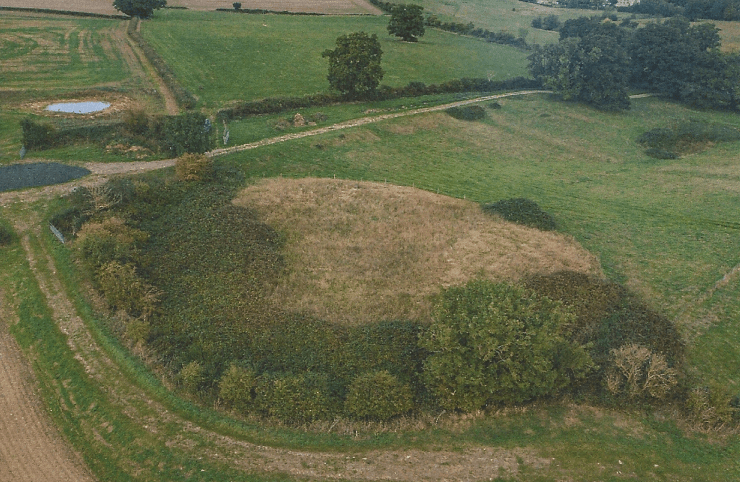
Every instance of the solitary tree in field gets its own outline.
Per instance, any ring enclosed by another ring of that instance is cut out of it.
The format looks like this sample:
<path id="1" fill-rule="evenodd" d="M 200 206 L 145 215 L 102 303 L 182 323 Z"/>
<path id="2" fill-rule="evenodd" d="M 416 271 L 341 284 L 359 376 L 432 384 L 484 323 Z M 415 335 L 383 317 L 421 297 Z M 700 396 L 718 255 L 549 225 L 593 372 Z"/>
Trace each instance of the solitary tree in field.
<path id="1" fill-rule="evenodd" d="M 410 5 L 400 4 L 393 7 L 391 14 L 391 18 L 387 27 L 389 34 L 399 37 L 408 42 L 417 42 L 419 37 L 423 36 L 425 32 L 423 14 L 423 7 L 416 5 Z"/>
<path id="2" fill-rule="evenodd" d="M 115 8 L 123 13 L 132 17 L 138 17 L 142 19 L 150 18 L 155 10 L 166 6 L 166 0 L 114 0 L 113 3 L 114 8 Z"/>
<path id="3" fill-rule="evenodd" d="M 341 36 L 336 39 L 337 47 L 333 50 L 325 50 L 321 56 L 329 58 L 329 73 L 327 78 L 332 88 L 350 97 L 361 96 L 375 90 L 379 84 L 384 74 L 380 65 L 382 53 L 381 47 L 376 35 L 368 36 L 364 31 Z"/>

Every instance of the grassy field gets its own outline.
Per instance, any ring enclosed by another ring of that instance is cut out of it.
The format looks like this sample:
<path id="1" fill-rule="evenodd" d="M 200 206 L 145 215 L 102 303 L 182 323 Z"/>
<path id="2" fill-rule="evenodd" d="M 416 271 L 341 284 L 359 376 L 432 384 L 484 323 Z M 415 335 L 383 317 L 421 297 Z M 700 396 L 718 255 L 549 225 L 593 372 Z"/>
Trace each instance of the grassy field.
<path id="1" fill-rule="evenodd" d="M 119 20 L 86 19 L 45 16 L 36 17 L 4 12 L 0 16 L 0 40 L 3 46 L 0 56 L 0 90 L 37 90 L 49 93 L 118 85 L 129 77 L 130 71 L 115 44 L 114 36 L 121 24 Z"/>
<path id="2" fill-rule="evenodd" d="M 340 35 L 360 31 L 378 35 L 383 51 L 382 66 L 386 73 L 381 83 L 399 87 L 415 80 L 431 84 L 462 77 L 490 77 L 500 80 L 526 74 L 526 52 L 438 31 L 431 30 L 416 44 L 402 42 L 386 33 L 387 18 L 367 17 L 305 17 L 270 15 L 241 15 L 169 10 L 160 12 L 150 21 L 142 25 L 142 34 L 160 53 L 174 70 L 183 84 L 198 97 L 205 108 L 215 108 L 236 100 L 251 100 L 268 97 L 300 95 L 328 91 L 327 72 L 327 59 L 321 57 L 322 51 L 335 47 L 335 39 Z"/>

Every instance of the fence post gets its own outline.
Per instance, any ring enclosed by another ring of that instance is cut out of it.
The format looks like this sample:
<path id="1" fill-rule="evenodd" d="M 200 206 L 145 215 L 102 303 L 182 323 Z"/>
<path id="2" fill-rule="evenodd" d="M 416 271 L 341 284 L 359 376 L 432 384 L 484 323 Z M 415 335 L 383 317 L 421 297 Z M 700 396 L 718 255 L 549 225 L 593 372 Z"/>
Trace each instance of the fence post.
<path id="1" fill-rule="evenodd" d="M 53 234 L 59 239 L 62 244 L 65 244 L 65 239 L 63 234 L 54 226 L 50 223 L 49 222 L 49 227 Z"/>

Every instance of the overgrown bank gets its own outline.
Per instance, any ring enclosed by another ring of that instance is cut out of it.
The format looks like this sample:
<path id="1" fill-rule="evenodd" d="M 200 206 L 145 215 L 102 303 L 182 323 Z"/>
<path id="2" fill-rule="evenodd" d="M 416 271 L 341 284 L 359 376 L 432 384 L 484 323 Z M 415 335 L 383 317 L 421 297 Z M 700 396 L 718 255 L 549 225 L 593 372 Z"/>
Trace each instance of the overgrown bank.
<path id="1" fill-rule="evenodd" d="M 432 325 L 425 320 L 382 320 L 359 326 L 340 325 L 297 312 L 288 312 L 271 303 L 270 294 L 289 266 L 284 259 L 282 235 L 264 223 L 250 209 L 230 204 L 243 181 L 238 171 L 217 170 L 192 183 L 157 177 L 111 183 L 97 192 L 78 190 L 69 201 L 72 207 L 54 221 L 66 230 L 77 231 L 75 250 L 93 284 L 103 293 L 113 313 L 111 328 L 130 346 L 138 345 L 154 352 L 182 391 L 205 401 L 219 401 L 238 411 L 271 417 L 293 424 L 343 417 L 383 421 L 407 413 L 431 412 L 442 409 L 472 411 L 570 394 L 600 404 L 655 404 L 672 400 L 693 416 L 700 407 L 713 406 L 717 417 L 707 424 L 731 423 L 734 411 L 722 392 L 695 390 L 695 381 L 684 374 L 684 343 L 671 321 L 651 310 L 621 286 L 592 277 L 567 273 L 530 277 L 520 289 L 483 281 L 445 290 L 437 300 Z M 506 350 L 488 355 L 454 350 L 457 339 L 487 347 L 505 342 Z M 464 319 L 479 319 L 481 324 L 474 332 L 460 331 Z M 524 336 L 532 330 L 549 334 L 547 344 Z M 499 301 L 481 304 L 480 289 Z M 491 325 L 508 330 L 486 335 L 479 338 Z M 506 380 L 511 375 L 529 380 L 526 385 Z M 469 394 L 464 399 L 450 398 L 449 393 Z M 474 381 L 482 377 L 494 377 L 481 385 Z M 362 393 L 384 394 L 362 399 Z"/>

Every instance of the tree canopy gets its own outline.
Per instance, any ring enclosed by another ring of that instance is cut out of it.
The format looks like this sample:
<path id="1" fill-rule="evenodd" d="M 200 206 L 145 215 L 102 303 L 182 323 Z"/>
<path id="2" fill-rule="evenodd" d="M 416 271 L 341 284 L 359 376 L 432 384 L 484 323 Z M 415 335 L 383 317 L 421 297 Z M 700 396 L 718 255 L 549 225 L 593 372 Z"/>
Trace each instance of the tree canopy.
<path id="1" fill-rule="evenodd" d="M 391 13 L 391 18 L 387 27 L 389 34 L 397 36 L 408 42 L 417 42 L 419 37 L 423 36 L 425 32 L 423 14 L 423 6 L 400 4 L 393 7 Z"/>
<path id="2" fill-rule="evenodd" d="M 378 86 L 384 74 L 381 64 L 382 50 L 376 34 L 369 36 L 364 31 L 341 36 L 336 39 L 337 47 L 333 50 L 325 50 L 321 56 L 329 58 L 329 73 L 327 78 L 332 88 L 350 97 L 362 96 L 374 91 Z"/>
<path id="3" fill-rule="evenodd" d="M 560 31 L 560 40 L 558 44 L 535 48 L 529 59 L 529 73 L 564 99 L 585 102 L 604 110 L 616 110 L 629 108 L 628 88 L 646 90 L 701 107 L 710 108 L 737 109 L 740 104 L 740 54 L 723 54 L 719 49 L 720 39 L 716 26 L 708 23 L 692 25 L 684 18 L 670 18 L 663 22 L 652 22 L 633 32 L 597 17 L 567 20 Z"/>
<path id="4" fill-rule="evenodd" d="M 583 348 L 566 342 L 561 334 L 563 326 L 573 321 L 573 315 L 565 311 L 560 304 L 517 287 L 485 281 L 473 281 L 463 286 L 450 288 L 445 291 L 435 309 L 432 323 L 420 340 L 420 345 L 431 353 L 423 363 L 429 386 L 446 409 L 474 411 L 492 403 L 520 403 L 553 393 L 585 375 L 591 364 L 590 358 Z"/>
<path id="5" fill-rule="evenodd" d="M 113 0 L 113 7 L 125 14 L 134 17 L 138 17 L 143 19 L 150 18 L 155 10 L 166 6 L 166 0 Z"/>

